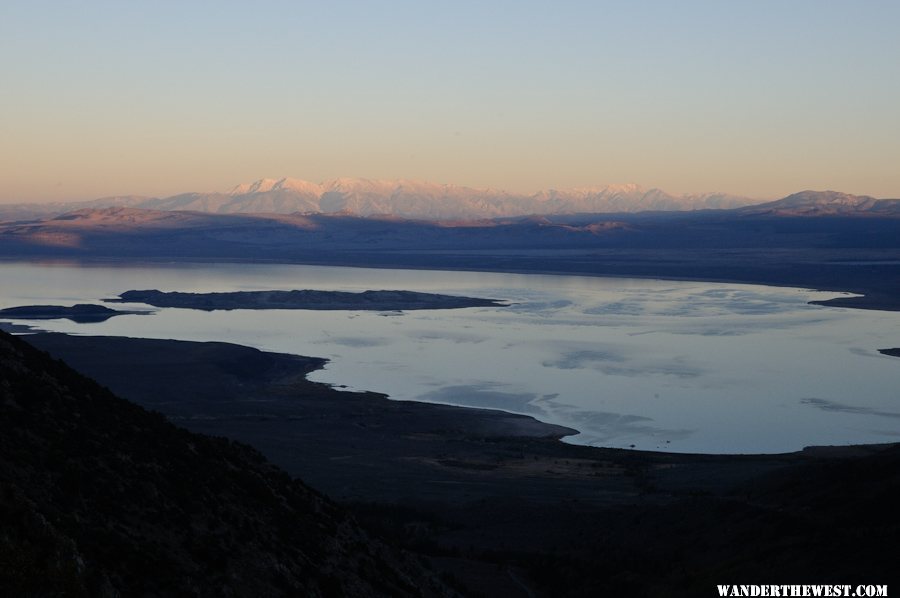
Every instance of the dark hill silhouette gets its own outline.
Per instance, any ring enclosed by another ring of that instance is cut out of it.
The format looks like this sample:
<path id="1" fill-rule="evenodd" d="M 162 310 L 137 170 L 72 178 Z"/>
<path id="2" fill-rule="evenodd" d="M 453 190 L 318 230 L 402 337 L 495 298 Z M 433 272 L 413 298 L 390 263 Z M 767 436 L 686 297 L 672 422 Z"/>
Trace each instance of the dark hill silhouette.
<path id="1" fill-rule="evenodd" d="M 112 395 L 109 391 L 14 337 L 0 333 L 0 596 L 427 596 L 448 594 L 413 562 L 364 533 L 345 512 L 323 496 L 267 463 L 256 450 L 228 440 L 197 435 L 172 425 L 161 416 Z"/>

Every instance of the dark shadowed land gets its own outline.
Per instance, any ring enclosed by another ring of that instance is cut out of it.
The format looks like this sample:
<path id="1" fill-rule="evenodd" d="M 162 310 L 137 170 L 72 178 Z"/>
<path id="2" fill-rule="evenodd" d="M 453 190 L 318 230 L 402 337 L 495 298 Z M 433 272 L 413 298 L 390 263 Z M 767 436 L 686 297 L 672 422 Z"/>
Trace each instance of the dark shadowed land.
<path id="1" fill-rule="evenodd" d="M 262 352 L 230 344 L 37 334 L 27 339 L 127 398 L 161 413 L 190 430 L 249 442 L 279 466 L 352 509 L 370 529 L 423 556 L 448 580 L 472 596 L 586 596 L 612 592 L 633 596 L 712 595 L 714 584 L 729 580 L 777 583 L 885 583 L 895 569 L 893 549 L 900 537 L 895 501 L 900 487 L 900 446 L 820 447 L 783 455 L 684 455 L 572 446 L 558 441 L 569 430 L 501 412 L 397 401 L 372 393 L 346 393 L 305 379 L 305 374 L 321 365 L 323 360 Z"/>
<path id="2" fill-rule="evenodd" d="M 890 356 L 899 357 L 900 357 L 900 348 L 893 348 L 889 349 L 885 349 L 879 350 L 879 353 Z"/>
<path id="3" fill-rule="evenodd" d="M 145 314 L 150 312 L 115 310 L 101 305 L 85 304 L 77 304 L 72 306 L 42 305 L 20 306 L 0 309 L 0 318 L 11 319 L 41 320 L 48 319 L 68 319 L 77 323 L 85 323 L 102 322 L 119 315 L 138 314 Z"/>
<path id="4" fill-rule="evenodd" d="M 193 434 L 168 422 L 163 417 L 124 400 L 20 340 L 0 332 L 0 595 L 13 597 L 50 596 L 113 598 L 117 596 L 202 597 L 240 596 L 389 597 L 456 596 L 454 592 L 435 578 L 420 562 L 364 532 L 345 509 L 271 465 L 254 449 L 228 440 Z"/>
<path id="5" fill-rule="evenodd" d="M 143 303 L 159 307 L 168 307 L 197 309 L 206 311 L 242 309 L 366 310 L 382 311 L 405 310 L 451 309 L 473 307 L 498 307 L 506 304 L 496 300 L 397 290 L 370 290 L 358 293 L 337 291 L 305 290 L 277 291 L 248 291 L 201 293 L 177 292 L 164 292 L 156 290 L 131 290 L 123 293 L 117 299 L 107 299 L 106 302 Z"/>
<path id="6" fill-rule="evenodd" d="M 0 321 L 0 331 L 16 334 L 21 333 L 29 332 L 33 330 L 33 327 L 26 325 L 17 324 L 9 322 Z"/>

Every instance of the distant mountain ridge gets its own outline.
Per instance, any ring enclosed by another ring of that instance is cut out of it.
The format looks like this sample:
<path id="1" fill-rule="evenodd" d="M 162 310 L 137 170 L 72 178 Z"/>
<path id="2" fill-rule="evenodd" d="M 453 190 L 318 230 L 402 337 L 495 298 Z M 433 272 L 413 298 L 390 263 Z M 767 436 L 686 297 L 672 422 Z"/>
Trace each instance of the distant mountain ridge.
<path id="1" fill-rule="evenodd" d="M 745 214 L 765 214 L 780 215 L 811 216 L 864 214 L 875 215 L 900 215 L 900 199 L 877 199 L 870 196 L 860 196 L 834 191 L 814 191 L 808 190 L 796 193 L 779 200 L 742 208 L 741 212 Z"/>
<path id="2" fill-rule="evenodd" d="M 733 208 L 753 204 L 759 201 L 726 193 L 674 195 L 657 188 L 647 189 L 635 184 L 613 185 L 562 190 L 550 189 L 531 194 L 517 194 L 495 189 L 482 189 L 412 180 L 374 180 L 359 178 L 340 178 L 319 184 L 292 178 L 277 179 L 262 179 L 236 186 L 227 193 L 185 193 L 163 198 L 132 196 L 109 197 L 83 202 L 59 202 L 47 204 L 20 204 L 0 205 L 0 220 L 17 220 L 50 217 L 77 209 L 123 207 L 170 211 L 178 210 L 220 214 L 289 213 L 337 213 L 359 216 L 384 215 L 413 219 L 441 220 L 508 217 L 528 215 L 657 211 L 679 211 Z"/>
<path id="3" fill-rule="evenodd" d="M 802 192 L 775 202 L 737 209 L 628 214 L 592 213 L 433 221 L 386 216 L 363 217 L 338 213 L 294 214 L 213 214 L 194 211 L 166 211 L 123 207 L 87 208 L 44 219 L 0 223 L 0 258 L 93 258 L 240 261 L 254 260 L 286 263 L 568 273 L 581 273 L 599 276 L 643 276 L 736 281 L 838 290 L 866 295 L 867 306 L 898 306 L 900 255 L 900 200 L 881 200 L 832 192 Z"/>
<path id="4" fill-rule="evenodd" d="M 127 207 L 84 208 L 49 218 L 0 223 L 0 256 L 40 255 L 125 256 L 268 259 L 306 262 L 346 252 L 359 252 L 366 264 L 384 251 L 383 260 L 399 259 L 397 255 L 412 252 L 422 264 L 435 258 L 426 252 L 521 251 L 589 250 L 688 249 L 711 251 L 727 248 L 795 247 L 812 244 L 818 247 L 897 247 L 900 220 L 900 200 L 882 200 L 833 192 L 806 191 L 773 202 L 735 209 L 632 214 L 590 213 L 447 220 L 411 219 L 392 216 L 358 216 L 351 213 L 229 214 Z M 594 269 L 590 260 L 582 267 Z"/>

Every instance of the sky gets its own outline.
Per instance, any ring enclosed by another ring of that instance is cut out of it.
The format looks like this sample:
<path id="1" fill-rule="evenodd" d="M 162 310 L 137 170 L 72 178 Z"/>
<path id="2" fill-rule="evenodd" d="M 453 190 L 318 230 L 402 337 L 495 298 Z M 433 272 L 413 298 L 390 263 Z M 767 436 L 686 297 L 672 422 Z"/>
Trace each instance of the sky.
<path id="1" fill-rule="evenodd" d="M 900 1 L 761 0 L 633 2 L 571 1 L 348 1 L 2 0 L 0 10 L 0 202 L 88 199 L 113 195 L 165 196 L 188 191 L 226 191 L 237 184 L 263 178 L 293 177 L 319 182 L 340 177 L 405 178 L 521 192 L 633 183 L 677 193 L 722 191 L 759 198 L 776 198 L 804 189 L 828 189 L 900 199 Z"/>

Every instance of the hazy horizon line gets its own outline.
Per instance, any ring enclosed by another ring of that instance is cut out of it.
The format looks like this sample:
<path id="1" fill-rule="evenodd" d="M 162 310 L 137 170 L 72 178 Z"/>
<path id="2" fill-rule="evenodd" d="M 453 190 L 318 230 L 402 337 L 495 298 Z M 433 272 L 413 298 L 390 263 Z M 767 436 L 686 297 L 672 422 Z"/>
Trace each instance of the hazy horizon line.
<path id="1" fill-rule="evenodd" d="M 592 190 L 601 190 L 619 187 L 635 187 L 645 192 L 657 190 L 676 197 L 722 194 L 748 199 L 763 201 L 779 199 L 792 194 L 813 189 L 809 187 L 775 195 L 744 194 L 721 189 L 698 191 L 674 191 L 661 186 L 644 184 L 636 182 L 621 182 L 567 186 L 559 185 L 547 186 L 525 191 L 490 185 L 484 186 L 411 177 L 385 177 L 341 176 L 316 180 L 292 176 L 262 177 L 249 181 L 244 181 L 214 190 L 189 189 L 172 193 L 145 193 L 132 191 L 94 195 L 61 196 L 50 198 L 21 199 L 0 197 L 0 204 L 6 205 L 27 204 L 79 203 L 118 197 L 139 197 L 149 199 L 161 199 L 189 194 L 211 194 L 216 193 L 228 195 L 239 187 L 265 181 L 298 181 L 321 187 L 342 180 L 378 183 L 399 183 L 406 182 L 442 186 L 483 192 L 490 191 L 516 196 L 527 197 L 550 191 L 569 192 Z M 868 194 L 839 191 L 853 195 L 866 195 Z M 819 191 L 837 191 L 830 189 L 815 189 Z"/>

